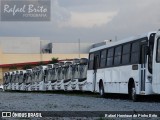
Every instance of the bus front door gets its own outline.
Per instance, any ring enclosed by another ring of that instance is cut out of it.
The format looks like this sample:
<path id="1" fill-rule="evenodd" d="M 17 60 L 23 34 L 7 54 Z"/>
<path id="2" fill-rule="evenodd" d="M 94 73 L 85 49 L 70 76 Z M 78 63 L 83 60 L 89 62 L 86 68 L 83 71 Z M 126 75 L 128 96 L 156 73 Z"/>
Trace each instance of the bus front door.
<path id="1" fill-rule="evenodd" d="M 140 81 L 141 86 L 140 91 L 143 92 L 145 91 L 145 87 L 146 75 L 146 63 L 147 57 L 146 44 L 142 44 L 141 47 L 141 56 L 140 54 L 141 58 L 141 69 L 140 73 L 141 73 L 140 77 L 141 83 Z"/>
<path id="2" fill-rule="evenodd" d="M 96 55 L 95 53 L 94 60 L 94 67 L 93 80 L 93 89 L 94 93 L 96 89 L 96 82 L 97 74 L 97 70 L 99 66 L 99 59 L 100 57 L 98 53 Z"/>

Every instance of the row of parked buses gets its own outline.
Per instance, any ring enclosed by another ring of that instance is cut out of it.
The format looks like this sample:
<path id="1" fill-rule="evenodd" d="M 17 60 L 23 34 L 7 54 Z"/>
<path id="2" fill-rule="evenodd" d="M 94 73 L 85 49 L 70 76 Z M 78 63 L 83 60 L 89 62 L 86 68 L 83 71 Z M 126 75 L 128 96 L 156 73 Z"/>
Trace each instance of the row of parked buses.
<path id="1" fill-rule="evenodd" d="M 80 58 L 82 59 L 75 59 L 72 61 L 66 61 L 53 64 L 49 64 L 45 66 L 41 65 L 42 66 L 38 66 L 32 69 L 23 70 L 19 70 L 10 72 L 6 72 L 4 75 L 4 81 L 5 79 L 4 86 L 4 90 L 10 90 L 29 91 L 38 91 L 57 90 L 85 90 L 86 77 L 87 73 L 88 59 L 84 58 Z"/>
<path id="2" fill-rule="evenodd" d="M 160 31 L 156 32 L 150 32 L 146 34 L 131 38 L 122 40 L 115 42 L 109 42 L 104 45 L 94 47 L 90 50 L 89 55 L 89 60 L 85 59 L 76 59 L 71 62 L 60 62 L 56 64 L 44 66 L 40 66 L 24 71 L 23 70 L 10 72 L 5 73 L 5 90 L 25 90 L 29 91 L 40 90 L 81 90 L 86 91 L 99 92 L 102 97 L 106 93 L 115 93 L 128 94 L 133 101 L 137 101 L 137 95 L 143 95 L 160 94 L 160 35 Z"/>

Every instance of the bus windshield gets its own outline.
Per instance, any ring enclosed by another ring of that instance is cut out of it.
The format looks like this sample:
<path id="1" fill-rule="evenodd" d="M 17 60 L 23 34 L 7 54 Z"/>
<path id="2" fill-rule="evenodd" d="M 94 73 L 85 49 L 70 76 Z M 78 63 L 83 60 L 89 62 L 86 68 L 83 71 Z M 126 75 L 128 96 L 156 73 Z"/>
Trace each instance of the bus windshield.
<path id="1" fill-rule="evenodd" d="M 78 64 L 74 64 L 76 65 L 72 65 L 72 73 L 73 79 L 75 79 L 79 78 L 79 77 Z"/>
<path id="2" fill-rule="evenodd" d="M 63 78 L 63 69 L 64 68 L 60 67 L 58 69 L 58 80 L 62 80 Z"/>
<path id="3" fill-rule="evenodd" d="M 65 66 L 67 67 L 64 67 L 64 77 L 67 81 L 67 79 L 71 79 L 71 70 L 69 66 Z"/>

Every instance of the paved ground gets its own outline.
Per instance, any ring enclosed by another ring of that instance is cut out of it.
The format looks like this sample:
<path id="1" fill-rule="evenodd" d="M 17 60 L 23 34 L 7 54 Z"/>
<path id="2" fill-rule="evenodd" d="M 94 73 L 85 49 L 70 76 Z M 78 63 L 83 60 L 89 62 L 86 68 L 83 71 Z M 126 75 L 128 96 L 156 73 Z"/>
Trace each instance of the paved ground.
<path id="1" fill-rule="evenodd" d="M 143 97 L 140 98 L 140 102 L 133 102 L 127 99 L 127 96 L 123 95 L 106 95 L 109 97 L 104 98 L 100 98 L 98 95 L 86 93 L 64 93 L 66 92 L 60 93 L 34 93 L 4 92 L 0 92 L 0 111 L 160 111 L 160 96 L 152 96 L 152 99 L 150 96 L 146 97 L 141 96 Z"/>

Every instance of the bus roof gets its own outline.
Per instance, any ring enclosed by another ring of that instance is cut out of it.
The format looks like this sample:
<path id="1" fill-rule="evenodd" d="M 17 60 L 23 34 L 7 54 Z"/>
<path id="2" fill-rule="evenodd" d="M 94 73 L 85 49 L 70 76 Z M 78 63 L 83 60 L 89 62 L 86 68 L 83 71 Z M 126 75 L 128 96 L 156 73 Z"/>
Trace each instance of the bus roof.
<path id="1" fill-rule="evenodd" d="M 144 37 L 148 37 L 149 39 L 150 34 L 155 33 L 157 32 L 155 31 L 151 32 L 149 32 L 144 34 L 133 37 L 128 38 L 124 39 L 114 42 L 107 42 L 106 45 L 104 45 L 94 48 L 90 49 L 90 52 L 92 52 L 103 49 L 107 47 L 110 47 L 124 43 L 130 42 Z"/>

